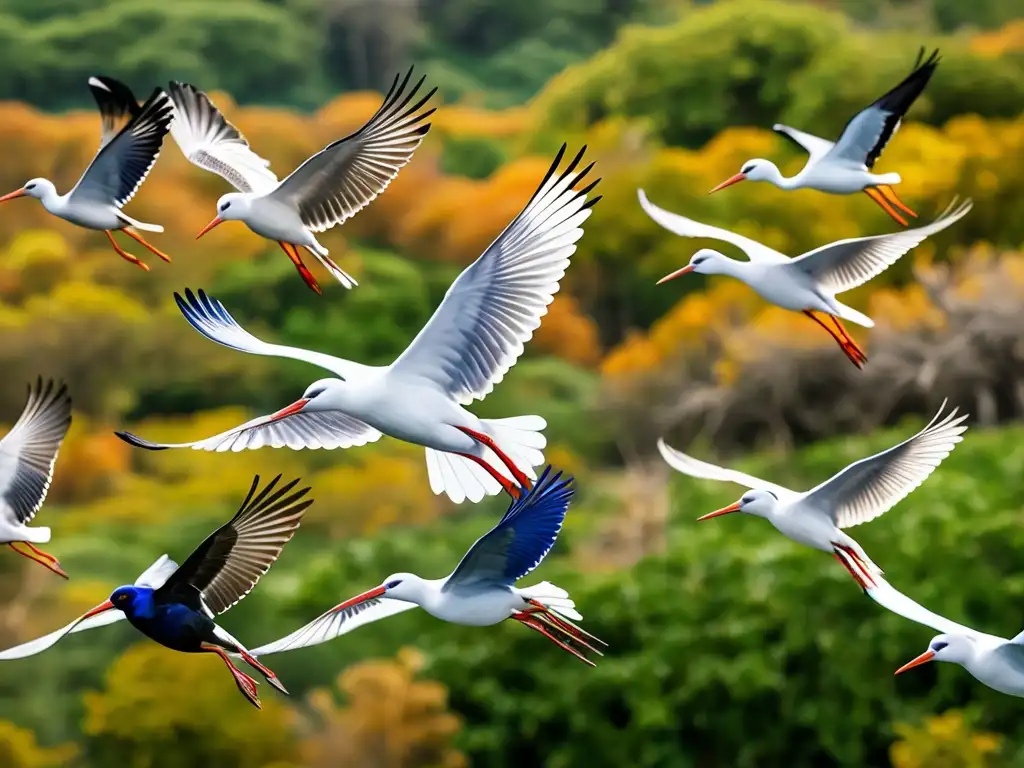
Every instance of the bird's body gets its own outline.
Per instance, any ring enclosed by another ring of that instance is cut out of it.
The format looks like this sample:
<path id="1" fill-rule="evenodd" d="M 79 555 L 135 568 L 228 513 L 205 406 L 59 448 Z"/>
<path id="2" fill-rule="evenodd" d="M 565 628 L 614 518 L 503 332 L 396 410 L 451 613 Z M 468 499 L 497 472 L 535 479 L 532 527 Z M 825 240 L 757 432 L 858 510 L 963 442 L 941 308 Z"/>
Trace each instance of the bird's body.
<path id="1" fill-rule="evenodd" d="M 0 202 L 24 196 L 38 198 L 46 212 L 81 227 L 105 232 L 113 248 L 122 258 L 148 271 L 148 266 L 121 248 L 113 238 L 112 232 L 121 231 L 165 261 L 170 261 L 169 257 L 147 242 L 137 231 L 162 232 L 163 226 L 137 221 L 120 210 L 130 201 L 147 176 L 159 154 L 163 138 L 169 130 L 173 107 L 165 93 L 157 88 L 146 103 L 140 106 L 128 87 L 110 78 L 91 77 L 88 82 L 100 109 L 103 125 L 99 151 L 74 188 L 61 195 L 53 183 L 44 178 L 31 179 L 21 188 L 0 198 Z"/>
<path id="2" fill-rule="evenodd" d="M 265 446 L 314 449 L 358 447 L 386 435 L 426 447 L 429 481 L 434 493 L 445 493 L 456 503 L 504 491 L 516 496 L 534 477 L 533 468 L 543 463 L 545 421 L 537 415 L 481 420 L 466 407 L 475 399 L 483 399 L 512 367 L 545 314 L 583 231 L 581 227 L 598 198 L 586 199 L 596 181 L 580 191 L 573 189 L 591 169 L 577 170 L 583 151 L 559 174 L 564 146 L 529 203 L 483 255 L 458 277 L 427 324 L 391 366 L 369 366 L 317 352 L 264 342 L 243 329 L 220 302 L 201 292 L 175 296 L 186 321 L 212 341 L 242 352 L 301 360 L 332 372 L 333 376 L 312 383 L 294 404 L 205 440 L 181 444 L 154 444 L 123 431 L 117 434 L 135 446 L 151 449 L 188 447 L 214 451 L 254 449 Z"/>
<path id="3" fill-rule="evenodd" d="M 240 221 L 256 234 L 279 243 L 310 289 L 321 294 L 318 282 L 302 261 L 298 248 L 306 248 L 347 289 L 358 283 L 329 258 L 329 250 L 317 241 L 315 234 L 344 223 L 382 193 L 412 156 L 431 126 L 426 120 L 434 111 L 422 109 L 437 89 L 432 89 L 416 103 L 412 102 L 424 82 L 423 78 L 407 91 L 412 72 L 411 68 L 403 80 L 396 77 L 380 108 L 360 130 L 325 147 L 280 181 L 263 158 L 255 154 L 240 131 L 224 118 L 205 93 L 185 83 L 170 83 L 169 90 L 176 114 L 171 134 L 187 159 L 195 165 L 221 176 L 239 190 L 220 197 L 215 218 L 199 233 L 198 238 L 225 221 Z"/>
<path id="4" fill-rule="evenodd" d="M 595 644 L 604 644 L 569 620 L 581 618 L 566 591 L 547 582 L 524 588 L 515 587 L 516 582 L 537 567 L 555 543 L 572 496 L 571 478 L 563 480 L 548 467 L 528 494 L 514 500 L 497 526 L 478 540 L 450 575 L 440 579 L 425 579 L 410 573 L 397 573 L 388 577 L 381 585 L 341 603 L 289 635 L 251 651 L 255 657 L 320 644 L 369 623 L 418 607 L 442 621 L 469 626 L 491 626 L 511 618 L 535 630 L 591 666 L 585 651 L 602 654 Z"/>
<path id="5" fill-rule="evenodd" d="M 780 124 L 773 125 L 773 130 L 787 138 L 808 153 L 807 164 L 795 176 L 785 177 L 773 162 L 756 157 L 743 164 L 741 171 L 712 189 L 713 193 L 744 180 L 763 181 L 785 190 L 812 189 L 833 194 L 849 194 L 864 191 L 891 217 L 904 226 L 909 225 L 903 215 L 918 216 L 898 198 L 891 186 L 902 182 L 900 175 L 892 172 L 880 174 L 873 173 L 874 163 L 898 129 L 903 117 L 930 80 L 939 62 L 937 50 L 925 61 L 922 48 L 912 72 L 904 80 L 851 119 L 835 142 Z"/>
<path id="6" fill-rule="evenodd" d="M 44 385 L 40 378 L 34 386 L 29 387 L 26 405 L 11 431 L 0 440 L 0 544 L 7 544 L 10 549 L 67 578 L 57 559 L 34 546 L 51 540 L 50 527 L 34 527 L 30 525 L 46 498 L 60 446 L 71 424 L 71 400 L 64 385 L 58 386 L 51 380 Z"/>
<path id="7" fill-rule="evenodd" d="M 658 447 L 664 459 L 673 469 L 693 477 L 738 483 L 750 489 L 735 503 L 697 519 L 704 520 L 739 511 L 765 518 L 779 531 L 794 541 L 819 550 L 833 553 L 846 567 L 851 558 L 869 577 L 883 573 L 858 543 L 843 530 L 873 519 L 885 513 L 922 483 L 962 439 L 966 414 L 958 417 L 956 409 L 943 417 L 944 403 L 934 419 L 917 434 L 890 449 L 852 464 L 838 474 L 806 492 L 797 492 L 734 470 L 714 465 L 683 454 L 659 440 Z"/>
<path id="8" fill-rule="evenodd" d="M 300 524 L 303 512 L 313 501 L 304 499 L 310 488 L 292 492 L 299 480 L 277 487 L 279 476 L 257 493 L 260 479 L 257 475 L 237 515 L 210 535 L 180 567 L 164 555 L 145 571 L 134 584 L 117 587 L 106 600 L 65 627 L 0 653 L 1 660 L 22 658 L 42 652 L 67 635 L 109 624 L 123 618 L 148 638 L 172 650 L 188 653 L 215 653 L 224 661 L 241 693 L 255 706 L 260 707 L 256 681 L 232 665 L 229 654 L 242 658 L 278 690 L 287 693 L 277 676 L 254 658 L 242 644 L 216 623 L 215 618 L 245 597 L 275 561 Z"/>
<path id="9" fill-rule="evenodd" d="M 716 250 L 703 248 L 694 253 L 688 265 L 663 277 L 659 284 L 690 273 L 726 275 L 742 281 L 767 301 L 787 310 L 802 312 L 823 327 L 859 369 L 868 358 L 839 321 L 844 320 L 869 328 L 875 324 L 868 316 L 838 300 L 837 295 L 862 285 L 885 270 L 922 241 L 952 225 L 968 213 L 973 205 L 969 200 L 959 205 L 954 201 L 933 223 L 891 234 L 839 240 L 792 258 L 761 243 L 728 230 L 704 224 L 661 208 L 650 202 L 643 190 L 638 190 L 638 198 L 646 213 L 659 225 L 682 237 L 714 239 L 734 245 L 748 256 L 748 261 L 733 259 Z M 832 318 L 833 327 L 829 327 L 816 313 L 822 313 Z"/>

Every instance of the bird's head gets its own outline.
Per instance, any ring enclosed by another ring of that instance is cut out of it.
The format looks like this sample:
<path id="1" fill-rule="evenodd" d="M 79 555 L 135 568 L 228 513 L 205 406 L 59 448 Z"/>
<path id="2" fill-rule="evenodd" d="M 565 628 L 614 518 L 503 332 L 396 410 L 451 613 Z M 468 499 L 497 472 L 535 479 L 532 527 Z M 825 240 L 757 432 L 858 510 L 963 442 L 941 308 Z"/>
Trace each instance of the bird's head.
<path id="1" fill-rule="evenodd" d="M 926 651 L 898 669 L 894 674 L 898 675 L 919 665 L 932 661 L 942 661 L 963 664 L 969 661 L 973 656 L 976 650 L 976 644 L 974 639 L 966 635 L 948 633 L 936 636 L 930 642 Z"/>
<path id="2" fill-rule="evenodd" d="M 301 412 L 318 412 L 334 410 L 344 410 L 346 403 L 346 397 L 347 392 L 344 380 L 337 378 L 326 378 L 316 381 L 308 386 L 301 398 L 270 416 L 270 421 L 276 421 Z"/>
<path id="3" fill-rule="evenodd" d="M 747 160 L 741 167 L 740 172 L 719 184 L 708 193 L 711 194 L 744 180 L 761 181 L 771 181 L 779 177 L 780 173 L 776 165 L 769 160 L 758 158 Z"/>
<path id="4" fill-rule="evenodd" d="M 422 579 L 414 574 L 408 573 L 397 573 L 389 576 L 382 583 L 383 595 L 390 598 L 414 603 L 421 590 Z"/>
<path id="5" fill-rule="evenodd" d="M 32 197 L 40 199 L 56 194 L 56 189 L 52 182 L 44 178 L 34 178 L 27 182 L 19 189 L 0 197 L 1 202 L 24 196 Z"/>
<path id="6" fill-rule="evenodd" d="M 704 515 L 697 520 L 701 521 L 735 512 L 741 512 L 761 517 L 768 517 L 778 504 L 778 497 L 771 491 L 759 489 L 748 490 L 737 502 L 723 508 Z"/>
<path id="7" fill-rule="evenodd" d="M 152 588 L 127 585 L 119 587 L 111 594 L 109 601 L 113 608 L 120 610 L 129 616 L 140 615 L 147 615 L 151 613 L 153 592 Z"/>
<path id="8" fill-rule="evenodd" d="M 217 203 L 217 212 L 214 218 L 196 235 L 196 239 L 200 238 L 212 229 L 225 221 L 242 220 L 249 211 L 250 205 L 249 197 L 242 193 L 235 192 L 226 194 L 220 197 Z"/>
<path id="9" fill-rule="evenodd" d="M 665 276 L 658 281 L 658 285 L 690 273 L 707 274 L 726 274 L 728 264 L 731 260 L 723 254 L 715 250 L 707 248 L 702 248 L 693 255 L 687 265 Z"/>

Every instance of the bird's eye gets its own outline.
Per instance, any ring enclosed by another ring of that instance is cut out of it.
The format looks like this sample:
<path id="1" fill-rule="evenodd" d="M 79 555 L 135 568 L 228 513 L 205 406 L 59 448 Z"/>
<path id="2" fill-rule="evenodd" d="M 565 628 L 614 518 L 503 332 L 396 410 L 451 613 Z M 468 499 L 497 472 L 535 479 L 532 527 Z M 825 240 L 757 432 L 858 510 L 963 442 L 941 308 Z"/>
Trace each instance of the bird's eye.
<path id="1" fill-rule="evenodd" d="M 307 392 L 304 398 L 308 400 L 314 398 L 321 394 L 326 390 L 322 387 Z"/>
<path id="2" fill-rule="evenodd" d="M 755 167 L 753 164 L 748 164 L 741 169 L 741 173 L 746 174 L 752 171 Z"/>
<path id="3" fill-rule="evenodd" d="M 403 582 L 400 580 L 394 580 L 385 584 L 385 589 L 392 590 Z"/>
<path id="4" fill-rule="evenodd" d="M 225 203 L 220 206 L 219 211 L 222 212 L 228 209 L 230 205 L 230 203 Z"/>
<path id="5" fill-rule="evenodd" d="M 25 189 L 27 190 L 31 190 L 35 188 L 36 185 L 34 183 L 32 184 L 26 185 Z"/>
<path id="6" fill-rule="evenodd" d="M 933 644 L 932 648 L 933 652 L 938 652 L 942 650 L 948 646 L 948 642 L 940 641 Z"/>

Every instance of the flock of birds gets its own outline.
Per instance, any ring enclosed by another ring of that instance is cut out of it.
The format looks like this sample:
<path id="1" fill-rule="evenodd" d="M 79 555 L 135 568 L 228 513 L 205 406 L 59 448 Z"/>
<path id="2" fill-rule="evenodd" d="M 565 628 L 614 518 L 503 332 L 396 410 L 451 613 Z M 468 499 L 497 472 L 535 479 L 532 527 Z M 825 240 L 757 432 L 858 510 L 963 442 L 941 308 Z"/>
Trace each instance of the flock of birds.
<path id="1" fill-rule="evenodd" d="M 235 516 L 209 536 L 180 566 L 164 554 L 136 580 L 65 627 L 0 653 L 3 661 L 38 654 L 68 635 L 126 619 L 143 634 L 175 651 L 218 654 L 247 700 L 260 707 L 256 680 L 234 665 L 239 658 L 281 692 L 286 689 L 259 657 L 323 643 L 372 622 L 419 606 L 437 619 L 481 627 L 513 618 L 591 666 L 607 645 L 577 624 L 582 619 L 567 591 L 547 582 L 517 587 L 553 548 L 574 493 L 573 480 L 544 465 L 545 419 L 534 415 L 482 420 L 465 407 L 488 394 L 517 360 L 551 303 L 596 201 L 583 149 L 567 162 L 564 144 L 529 202 L 481 256 L 458 276 L 428 323 L 390 366 L 370 366 L 326 354 L 262 341 L 242 328 L 219 301 L 202 290 L 174 295 L 189 325 L 212 341 L 245 353 L 303 360 L 332 374 L 311 384 L 294 403 L 217 435 L 185 444 L 156 444 L 126 432 L 116 433 L 129 444 L 152 450 L 183 448 L 219 452 L 274 447 L 329 449 L 357 447 L 387 436 L 425 447 L 430 489 L 458 503 L 504 492 L 512 499 L 504 517 L 472 546 L 448 577 L 433 579 L 398 572 L 277 641 L 249 650 L 214 620 L 249 593 L 291 539 L 312 501 L 297 480 L 262 484 L 257 476 Z M 321 289 L 299 254 L 303 248 L 348 289 L 357 282 L 334 262 L 314 235 L 347 220 L 383 192 L 428 134 L 432 90 L 421 96 L 422 78 L 410 87 L 412 70 L 393 84 L 379 109 L 358 131 L 325 147 L 280 181 L 201 90 L 175 82 L 140 105 L 126 86 L 108 77 L 89 78 L 104 123 L 100 150 L 75 187 L 62 196 L 48 180 L 36 178 L 1 199 L 36 196 L 48 211 L 80 226 L 104 231 L 121 257 L 149 269 L 115 242 L 112 232 L 121 231 L 163 259 L 170 259 L 138 233 L 162 230 L 122 212 L 153 166 L 168 131 L 191 163 L 222 176 L 238 190 L 219 199 L 216 215 L 200 236 L 227 220 L 243 221 L 253 232 L 278 242 L 310 288 Z M 943 633 L 898 673 L 931 659 L 959 662 L 978 680 L 999 691 L 1024 696 L 1024 633 L 1010 640 L 980 633 L 933 614 L 890 586 L 866 552 L 844 529 L 872 520 L 892 508 L 925 480 L 963 438 L 966 417 L 944 405 L 923 431 L 888 450 L 855 463 L 804 493 L 688 456 L 659 441 L 658 448 L 670 467 L 692 477 L 732 482 L 748 489 L 736 503 L 698 518 L 704 520 L 734 512 L 758 515 L 796 542 L 833 554 L 871 598 L 888 609 Z M 842 325 L 844 319 L 870 328 L 872 320 L 835 298 L 880 273 L 919 243 L 967 215 L 971 202 L 954 203 L 933 223 L 888 234 L 837 241 L 793 258 L 743 236 L 658 208 L 639 190 L 639 203 L 655 222 L 680 236 L 721 240 L 746 252 L 747 262 L 704 248 L 661 282 L 692 272 L 733 275 L 775 305 L 804 313 L 826 329 L 858 369 L 868 358 Z M 863 191 L 902 226 L 913 213 L 893 192 L 899 174 L 873 174 L 872 166 L 937 68 L 937 52 L 925 59 L 922 52 L 910 76 L 851 119 L 835 143 L 779 124 L 773 128 L 805 149 L 810 156 L 802 172 L 788 179 L 768 160 L 751 160 L 712 193 L 744 180 L 764 180 L 785 189 L 810 188 L 840 195 Z M 0 542 L 66 578 L 57 559 L 35 546 L 50 540 L 50 529 L 28 526 L 42 506 L 72 411 L 67 386 L 39 380 L 30 390 L 23 415 L 0 443 Z"/>

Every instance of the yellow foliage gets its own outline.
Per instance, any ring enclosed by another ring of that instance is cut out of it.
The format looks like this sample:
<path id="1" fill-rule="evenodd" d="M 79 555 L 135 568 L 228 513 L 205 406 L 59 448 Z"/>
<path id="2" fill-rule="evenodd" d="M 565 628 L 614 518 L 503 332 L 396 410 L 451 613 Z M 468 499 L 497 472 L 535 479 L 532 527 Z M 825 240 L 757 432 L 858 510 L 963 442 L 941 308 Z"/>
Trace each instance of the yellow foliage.
<path id="1" fill-rule="evenodd" d="M 600 360 L 601 350 L 597 325 L 591 318 L 582 313 L 576 300 L 568 293 L 558 293 L 555 298 L 541 324 L 534 335 L 533 344 L 534 349 L 558 356 L 580 366 L 592 367 Z"/>
<path id="2" fill-rule="evenodd" d="M 998 58 L 1010 54 L 1024 52 L 1024 19 L 1019 18 L 1009 22 L 999 29 L 977 34 L 972 38 L 970 48 L 972 52 L 988 58 Z"/>
<path id="3" fill-rule="evenodd" d="M 996 734 L 973 731 L 966 722 L 962 712 L 952 709 L 940 715 L 931 717 L 918 726 L 897 723 L 895 730 L 900 739 L 890 748 L 890 757 L 894 768 L 992 768 L 1003 738 Z"/>
<path id="4" fill-rule="evenodd" d="M 352 666 L 338 677 L 335 688 L 347 699 L 344 706 L 337 706 L 334 692 L 328 689 L 314 690 L 307 699 L 314 716 L 299 722 L 310 734 L 301 742 L 305 768 L 461 768 L 467 765 L 465 757 L 450 745 L 461 726 L 461 720 L 447 710 L 447 692 L 440 683 L 416 679 L 423 664 L 422 654 L 412 649 L 403 649 L 394 660 L 367 661 Z"/>
<path id="5" fill-rule="evenodd" d="M 19 727 L 8 721 L 0 721 L 0 764 L 6 768 L 61 768 L 69 764 L 79 751 L 74 744 L 67 744 L 52 748 L 43 748 L 36 743 L 35 734 L 30 730 Z"/>

